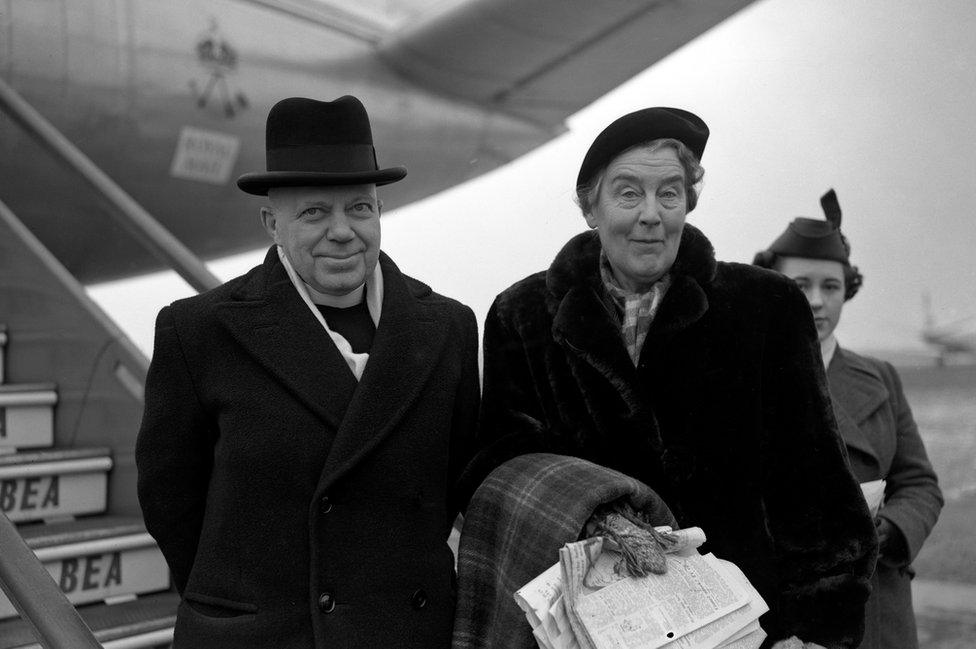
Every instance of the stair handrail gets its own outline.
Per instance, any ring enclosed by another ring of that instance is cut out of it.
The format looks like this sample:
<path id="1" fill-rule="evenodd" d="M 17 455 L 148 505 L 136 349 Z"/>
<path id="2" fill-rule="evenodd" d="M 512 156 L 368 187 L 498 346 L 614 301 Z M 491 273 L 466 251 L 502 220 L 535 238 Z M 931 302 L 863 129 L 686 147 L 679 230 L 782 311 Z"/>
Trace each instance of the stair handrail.
<path id="1" fill-rule="evenodd" d="M 8 84 L 0 77 L 0 107 L 57 157 L 73 169 L 98 193 L 117 209 L 108 211 L 122 227 L 148 248 L 149 252 L 173 269 L 199 293 L 221 285 L 220 280 L 210 272 L 201 260 L 159 222 Z"/>
<path id="2" fill-rule="evenodd" d="M 47 649 L 103 649 L 101 645 L 79 614 L 23 539 L 14 525 L 4 513 L 0 511 L 0 587 L 28 625 L 33 629 L 36 639 Z"/>
<path id="3" fill-rule="evenodd" d="M 116 322 L 93 301 L 75 277 L 31 231 L 0 198 L 0 226 L 10 229 L 28 251 L 34 255 L 69 293 L 76 300 L 87 310 L 89 315 L 119 347 L 125 362 L 119 366 L 128 372 L 130 376 L 123 376 L 116 369 L 116 376 L 138 401 L 143 402 L 143 387 L 149 361 L 121 329 Z M 125 385 L 134 382 L 135 386 Z"/>

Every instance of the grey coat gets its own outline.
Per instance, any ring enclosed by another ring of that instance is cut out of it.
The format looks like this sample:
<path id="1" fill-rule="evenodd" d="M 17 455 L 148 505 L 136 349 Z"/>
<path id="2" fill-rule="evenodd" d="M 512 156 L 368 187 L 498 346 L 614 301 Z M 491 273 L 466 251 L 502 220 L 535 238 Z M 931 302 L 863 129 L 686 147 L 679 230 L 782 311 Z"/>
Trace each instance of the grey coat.
<path id="1" fill-rule="evenodd" d="M 912 562 L 935 524 L 943 503 L 942 495 L 896 371 L 889 363 L 838 348 L 828 368 L 827 375 L 839 432 L 846 445 L 853 473 L 859 482 L 886 479 L 885 501 L 879 513 L 899 530 L 904 538 L 904 556 L 882 556 L 872 579 L 872 594 L 866 607 L 865 636 L 860 646 L 864 649 L 917 649 L 918 645 L 911 596 Z"/>

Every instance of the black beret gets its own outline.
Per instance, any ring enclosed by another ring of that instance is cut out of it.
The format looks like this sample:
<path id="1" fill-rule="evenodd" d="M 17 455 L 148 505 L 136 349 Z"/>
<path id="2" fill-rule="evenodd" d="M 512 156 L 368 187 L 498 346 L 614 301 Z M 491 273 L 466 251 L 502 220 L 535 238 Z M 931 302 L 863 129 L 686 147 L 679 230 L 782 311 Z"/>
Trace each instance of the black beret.
<path id="1" fill-rule="evenodd" d="M 676 108 L 664 107 L 653 107 L 636 111 L 620 117 L 609 125 L 595 138 L 584 158 L 577 178 L 577 187 L 584 185 L 601 169 L 611 162 L 617 155 L 632 147 L 655 139 L 672 138 L 684 143 L 700 162 L 709 134 L 709 129 L 702 119 L 691 112 Z"/>

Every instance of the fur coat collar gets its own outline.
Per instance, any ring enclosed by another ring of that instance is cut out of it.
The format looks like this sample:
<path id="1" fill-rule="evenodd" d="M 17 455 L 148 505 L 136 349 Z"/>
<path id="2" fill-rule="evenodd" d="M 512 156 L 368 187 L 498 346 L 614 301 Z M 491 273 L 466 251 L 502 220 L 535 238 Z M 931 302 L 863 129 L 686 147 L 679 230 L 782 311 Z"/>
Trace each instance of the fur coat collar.
<path id="1" fill-rule="evenodd" d="M 588 363 L 608 380 L 629 404 L 639 399 L 632 393 L 636 370 L 622 342 L 617 318 L 603 298 L 604 290 L 599 271 L 600 240 L 596 231 L 587 231 L 572 238 L 558 254 L 545 275 L 548 309 L 552 315 L 552 335 L 555 342 L 566 349 L 567 353 Z M 715 279 L 718 267 L 711 242 L 696 228 L 685 224 L 675 262 L 671 269 L 671 285 L 651 326 L 638 365 L 646 366 L 656 350 L 676 333 L 701 319 L 710 307 L 706 290 Z"/>

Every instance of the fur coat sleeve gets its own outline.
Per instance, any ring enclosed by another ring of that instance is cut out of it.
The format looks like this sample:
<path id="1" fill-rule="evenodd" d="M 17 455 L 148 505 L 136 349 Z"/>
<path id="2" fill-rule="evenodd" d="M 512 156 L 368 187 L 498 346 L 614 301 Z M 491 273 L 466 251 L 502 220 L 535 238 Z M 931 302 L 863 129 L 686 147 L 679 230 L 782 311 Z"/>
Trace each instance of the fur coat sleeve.
<path id="1" fill-rule="evenodd" d="M 869 592 L 867 587 L 878 551 L 872 523 L 858 486 L 849 473 L 830 402 L 816 337 L 797 322 L 810 311 L 805 298 L 797 291 L 785 291 L 782 305 L 772 310 L 766 345 L 763 393 L 766 449 L 762 491 L 779 582 L 776 605 L 784 638 L 791 635 L 826 646 L 857 646 L 863 630 L 863 606 Z M 837 606 L 844 601 L 851 606 Z"/>

